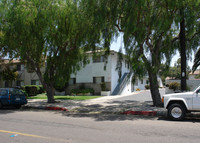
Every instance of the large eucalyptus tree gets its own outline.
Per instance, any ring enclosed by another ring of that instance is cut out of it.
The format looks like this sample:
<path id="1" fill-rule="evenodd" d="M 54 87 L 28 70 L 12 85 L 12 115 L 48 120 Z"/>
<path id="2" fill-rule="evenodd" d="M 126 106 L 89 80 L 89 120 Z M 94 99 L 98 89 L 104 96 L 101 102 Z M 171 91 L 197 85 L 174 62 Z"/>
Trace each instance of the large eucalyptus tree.
<path id="1" fill-rule="evenodd" d="M 88 48 L 88 42 L 87 38 L 92 35 L 88 29 L 89 24 L 90 20 L 85 18 L 81 9 L 78 8 L 79 4 L 73 0 L 26 0 L 1 0 L 0 6 L 4 8 L 3 13 L 1 16 L 0 25 L 1 23 L 1 31 L 3 34 L 3 44 L 1 48 L 8 53 L 10 57 L 19 57 L 25 62 L 33 69 L 34 69 L 38 76 L 47 93 L 48 100 L 49 104 L 54 102 L 54 87 L 57 86 L 63 87 L 68 81 L 71 73 L 74 73 L 87 63 L 87 59 L 84 53 Z M 45 67 L 44 75 L 42 74 L 41 67 Z"/>
<path id="2" fill-rule="evenodd" d="M 179 39 L 179 26 L 178 25 L 182 18 L 182 15 L 180 15 L 180 9 L 182 5 L 187 5 L 190 9 L 199 5 L 198 1 L 184 0 L 181 4 L 179 0 L 144 0 L 146 1 L 138 0 L 81 0 L 81 4 L 90 16 L 93 17 L 93 20 L 96 25 L 100 24 L 104 24 L 104 28 L 106 31 L 106 35 L 110 37 L 108 42 L 111 42 L 114 37 L 119 35 L 119 33 L 123 33 L 124 44 L 127 57 L 127 61 L 130 63 L 130 67 L 134 73 L 134 75 L 140 77 L 144 75 L 146 70 L 149 77 L 151 94 L 152 96 L 154 106 L 161 106 L 161 101 L 158 84 L 157 78 L 160 68 L 161 63 L 169 66 L 171 59 L 177 48 L 179 50 L 177 39 Z M 186 14 L 190 15 L 191 10 L 190 12 L 184 11 Z M 192 14 L 194 15 L 198 9 L 193 9 L 196 11 Z M 194 23 L 193 21 L 190 22 Z"/>

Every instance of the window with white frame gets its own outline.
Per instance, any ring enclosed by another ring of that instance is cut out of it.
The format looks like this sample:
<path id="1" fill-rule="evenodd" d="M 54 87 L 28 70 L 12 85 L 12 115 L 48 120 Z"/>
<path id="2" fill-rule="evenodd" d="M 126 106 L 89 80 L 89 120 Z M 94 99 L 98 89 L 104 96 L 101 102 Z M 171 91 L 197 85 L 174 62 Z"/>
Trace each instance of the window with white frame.
<path id="1" fill-rule="evenodd" d="M 70 78 L 68 83 L 70 84 L 68 85 L 72 85 L 76 84 L 76 78 Z"/>
<path id="2" fill-rule="evenodd" d="M 40 84 L 39 80 L 31 80 L 31 85 L 40 85 Z"/>
<path id="3" fill-rule="evenodd" d="M 22 80 L 17 80 L 16 82 L 16 86 L 20 86 L 18 87 L 24 86 L 24 81 Z"/>
<path id="4" fill-rule="evenodd" d="M 95 63 L 104 62 L 104 58 L 105 60 L 104 56 L 95 56 L 97 57 L 93 57 L 93 63 Z"/>
<path id="5" fill-rule="evenodd" d="M 103 76 L 99 77 L 93 77 L 93 83 L 99 84 L 105 81 Z"/>

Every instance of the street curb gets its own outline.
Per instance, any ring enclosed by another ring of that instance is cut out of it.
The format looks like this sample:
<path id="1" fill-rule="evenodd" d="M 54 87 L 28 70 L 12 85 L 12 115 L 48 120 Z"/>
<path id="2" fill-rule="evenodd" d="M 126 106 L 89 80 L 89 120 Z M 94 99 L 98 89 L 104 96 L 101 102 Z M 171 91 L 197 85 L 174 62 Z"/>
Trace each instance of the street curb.
<path id="1" fill-rule="evenodd" d="M 64 107 L 46 107 L 43 109 L 48 110 L 56 110 L 63 111 L 67 111 L 69 110 Z"/>
<path id="2" fill-rule="evenodd" d="M 23 107 L 26 109 L 26 108 L 33 109 L 47 110 L 51 110 L 64 111 L 68 111 L 68 109 L 64 107 L 50 107 L 52 106 L 43 107 L 39 106 L 41 107 L 28 106 Z"/>

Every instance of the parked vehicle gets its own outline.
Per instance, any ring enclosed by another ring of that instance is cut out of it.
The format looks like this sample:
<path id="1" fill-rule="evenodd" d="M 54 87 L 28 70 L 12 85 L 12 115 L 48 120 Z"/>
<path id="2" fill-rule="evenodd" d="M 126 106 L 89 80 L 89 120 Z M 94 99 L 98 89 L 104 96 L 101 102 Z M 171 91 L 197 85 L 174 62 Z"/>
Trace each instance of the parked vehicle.
<path id="1" fill-rule="evenodd" d="M 11 88 L 0 88 L 0 108 L 2 108 L 4 106 L 12 106 L 10 105 L 17 107 L 15 108 L 20 108 L 22 104 L 23 105 L 27 104 L 27 100 L 24 92 L 19 89 Z"/>
<path id="2" fill-rule="evenodd" d="M 190 92 L 176 93 L 171 94 L 167 94 L 163 96 L 162 101 L 164 104 L 164 109 L 165 107 L 168 111 L 168 117 L 172 120 L 182 120 L 184 119 L 187 112 L 200 112 L 200 86 L 194 90 Z"/>

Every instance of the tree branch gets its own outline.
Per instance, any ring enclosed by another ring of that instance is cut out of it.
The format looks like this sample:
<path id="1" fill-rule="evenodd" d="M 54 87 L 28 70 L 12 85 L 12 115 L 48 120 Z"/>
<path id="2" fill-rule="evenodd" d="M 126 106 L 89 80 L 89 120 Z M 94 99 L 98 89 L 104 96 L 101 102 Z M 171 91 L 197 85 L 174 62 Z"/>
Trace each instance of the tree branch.
<path id="1" fill-rule="evenodd" d="M 119 23 L 115 25 L 117 28 L 119 32 L 125 32 L 120 28 Z"/>
<path id="2" fill-rule="evenodd" d="M 191 38 L 187 39 L 186 37 L 186 41 L 190 41 L 198 35 L 200 35 L 200 31 L 199 31 L 195 33 L 194 34 Z"/>

